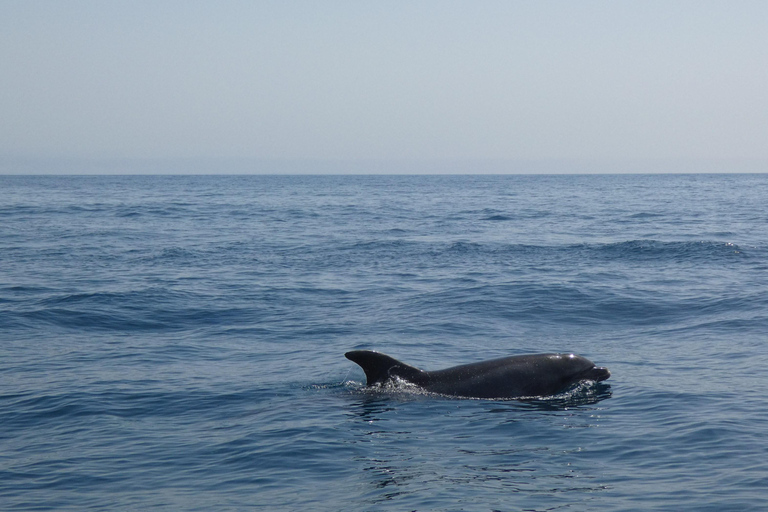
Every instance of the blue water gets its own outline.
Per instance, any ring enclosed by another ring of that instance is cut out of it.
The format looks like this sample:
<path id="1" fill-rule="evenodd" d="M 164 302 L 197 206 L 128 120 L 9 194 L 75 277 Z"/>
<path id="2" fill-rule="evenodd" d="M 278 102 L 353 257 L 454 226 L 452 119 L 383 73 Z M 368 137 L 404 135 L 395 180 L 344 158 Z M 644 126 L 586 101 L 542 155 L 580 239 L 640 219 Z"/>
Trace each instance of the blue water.
<path id="1" fill-rule="evenodd" d="M 617 511 L 640 510 L 767 510 L 768 499 L 768 175 L 637 175 L 629 176 L 396 176 L 0 177 L 0 510 L 511 510 Z M 401 390 L 367 391 L 362 370 L 342 356 L 350 349 L 377 349 L 418 367 L 433 369 L 521 353 L 573 351 L 611 369 L 612 379 L 548 399 L 520 401 L 449 399 Z"/>

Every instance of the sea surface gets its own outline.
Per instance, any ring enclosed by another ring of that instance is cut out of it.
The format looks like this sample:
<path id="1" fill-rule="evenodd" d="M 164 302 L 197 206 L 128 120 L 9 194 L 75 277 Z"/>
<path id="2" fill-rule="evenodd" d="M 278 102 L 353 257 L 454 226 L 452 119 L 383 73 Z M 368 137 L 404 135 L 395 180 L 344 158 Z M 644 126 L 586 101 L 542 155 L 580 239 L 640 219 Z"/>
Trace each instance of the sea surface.
<path id="1" fill-rule="evenodd" d="M 763 511 L 768 504 L 768 175 L 520 175 L 504 176 L 0 176 L 0 508 L 4 511 L 56 510 L 201 511 L 279 510 L 420 511 Z M 367 389 L 363 372 L 343 355 L 351 349 L 375 349 L 427 370 L 511 355 L 544 352 L 575 352 L 611 369 L 610 380 L 580 386 L 555 397 L 524 400 L 455 399 L 403 389 Z"/>

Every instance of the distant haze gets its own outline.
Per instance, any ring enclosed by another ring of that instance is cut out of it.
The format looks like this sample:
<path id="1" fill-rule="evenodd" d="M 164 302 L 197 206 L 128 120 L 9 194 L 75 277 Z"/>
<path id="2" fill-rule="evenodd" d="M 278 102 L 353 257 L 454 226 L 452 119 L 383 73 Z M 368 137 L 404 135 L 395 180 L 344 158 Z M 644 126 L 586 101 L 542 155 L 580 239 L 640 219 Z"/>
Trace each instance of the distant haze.
<path id="1" fill-rule="evenodd" d="M 105 173 L 230 172 L 768 172 L 768 1 L 719 1 L 379 1 L 82 1 L 0 0 L 0 173 L 65 172 Z"/>

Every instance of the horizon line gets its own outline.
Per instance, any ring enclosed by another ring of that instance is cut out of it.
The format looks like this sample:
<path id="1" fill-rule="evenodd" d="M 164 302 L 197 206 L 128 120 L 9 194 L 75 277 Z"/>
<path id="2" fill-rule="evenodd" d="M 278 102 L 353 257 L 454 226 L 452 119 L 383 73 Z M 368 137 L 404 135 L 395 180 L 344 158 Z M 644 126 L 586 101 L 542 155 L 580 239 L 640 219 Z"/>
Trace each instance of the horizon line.
<path id="1" fill-rule="evenodd" d="M 401 158 L 383 159 L 273 158 L 241 157 L 78 157 L 52 156 L 40 157 L 18 156 L 0 156 L 0 175 L 254 175 L 519 175 L 658 174 L 768 174 L 768 159 L 748 158 L 552 158 L 497 158 L 409 159 Z"/>

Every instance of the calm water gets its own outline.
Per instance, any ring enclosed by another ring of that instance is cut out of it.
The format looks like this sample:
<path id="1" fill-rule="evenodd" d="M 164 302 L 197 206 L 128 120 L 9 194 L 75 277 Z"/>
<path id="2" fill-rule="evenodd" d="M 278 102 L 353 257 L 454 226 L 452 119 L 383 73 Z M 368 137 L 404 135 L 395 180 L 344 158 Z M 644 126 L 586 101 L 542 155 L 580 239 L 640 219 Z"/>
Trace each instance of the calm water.
<path id="1" fill-rule="evenodd" d="M 768 175 L 641 176 L 292 177 L 0 177 L 0 509 L 7 510 L 597 510 L 764 510 L 768 508 Z M 364 374 L 342 353 L 361 348 L 377 349 L 425 370 L 528 352 L 573 351 L 611 369 L 612 379 L 556 398 L 530 401 L 458 400 L 397 391 L 371 392 L 363 388 Z"/>

